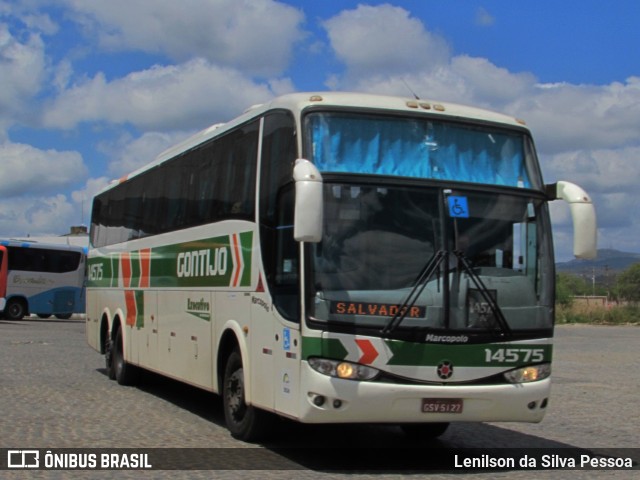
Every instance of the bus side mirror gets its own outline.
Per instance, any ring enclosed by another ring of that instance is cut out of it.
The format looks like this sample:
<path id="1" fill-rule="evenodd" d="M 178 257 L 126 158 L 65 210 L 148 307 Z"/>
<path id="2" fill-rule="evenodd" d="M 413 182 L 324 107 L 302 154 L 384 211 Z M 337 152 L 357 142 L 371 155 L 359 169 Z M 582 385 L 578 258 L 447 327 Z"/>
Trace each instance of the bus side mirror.
<path id="1" fill-rule="evenodd" d="M 322 176 L 314 164 L 305 159 L 297 159 L 294 164 L 293 175 L 295 186 L 294 229 L 294 238 L 297 241 L 312 242 L 320 242 L 322 238 L 323 218 L 323 190 Z"/>
<path id="2" fill-rule="evenodd" d="M 550 199 L 562 199 L 569 203 L 574 229 L 574 241 L 573 248 L 575 257 L 583 259 L 592 259 L 596 257 L 597 253 L 597 237 L 596 214 L 592 201 L 586 192 L 580 187 L 572 183 L 564 181 L 560 181 L 555 184 L 547 185 L 547 194 Z"/>

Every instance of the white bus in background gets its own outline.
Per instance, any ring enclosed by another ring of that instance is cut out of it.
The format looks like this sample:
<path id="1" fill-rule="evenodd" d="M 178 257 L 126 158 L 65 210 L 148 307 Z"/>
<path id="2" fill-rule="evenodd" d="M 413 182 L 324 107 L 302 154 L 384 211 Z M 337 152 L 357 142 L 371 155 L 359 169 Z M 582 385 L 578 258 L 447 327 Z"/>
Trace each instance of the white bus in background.
<path id="1" fill-rule="evenodd" d="M 0 240 L 0 311 L 5 319 L 18 320 L 30 314 L 35 314 L 42 318 L 47 318 L 53 315 L 60 319 L 68 319 L 75 313 L 85 313 L 86 248 L 71 245 L 30 242 L 18 240 Z"/>
<path id="2" fill-rule="evenodd" d="M 108 375 L 122 384 L 134 383 L 141 367 L 222 395 L 227 427 L 236 438 L 256 440 L 278 415 L 307 423 L 379 423 L 400 425 L 407 433 L 437 437 L 454 421 L 542 421 L 549 399 L 554 321 L 554 262 L 548 202 L 560 197 L 569 203 L 575 224 L 574 254 L 583 258 L 596 255 L 596 214 L 587 193 L 569 182 L 544 185 L 530 132 L 522 121 L 501 114 L 458 105 L 394 97 L 330 92 L 287 95 L 252 109 L 225 125 L 212 127 L 159 156 L 154 162 L 105 189 L 94 198 L 90 233 L 86 331 L 88 344 L 105 355 Z"/>

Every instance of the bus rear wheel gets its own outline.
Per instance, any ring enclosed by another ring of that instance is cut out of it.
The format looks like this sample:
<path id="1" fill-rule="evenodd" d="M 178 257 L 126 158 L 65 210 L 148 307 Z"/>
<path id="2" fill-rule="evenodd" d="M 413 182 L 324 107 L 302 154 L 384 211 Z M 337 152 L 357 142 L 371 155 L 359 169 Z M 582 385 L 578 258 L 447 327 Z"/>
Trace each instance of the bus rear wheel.
<path id="1" fill-rule="evenodd" d="M 5 308 L 4 313 L 5 318 L 9 320 L 21 320 L 25 316 L 27 311 L 26 306 L 23 300 L 14 298 L 8 301 Z"/>
<path id="2" fill-rule="evenodd" d="M 115 380 L 115 372 L 113 358 L 113 342 L 109 334 L 105 335 L 104 345 L 105 365 L 107 374 L 109 379 Z"/>
<path id="3" fill-rule="evenodd" d="M 247 404 L 245 400 L 245 381 L 242 360 L 239 352 L 236 348 L 229 356 L 225 368 L 222 393 L 224 414 L 227 427 L 233 437 L 248 442 L 257 440 L 265 436 L 272 423 L 274 417 L 269 413 Z"/>
<path id="4" fill-rule="evenodd" d="M 138 375 L 138 371 L 137 367 L 125 361 L 123 351 L 124 351 L 123 344 L 122 328 L 118 328 L 116 333 L 115 340 L 112 346 L 112 364 L 113 376 L 118 383 L 118 384 L 127 386 L 137 384 Z"/>

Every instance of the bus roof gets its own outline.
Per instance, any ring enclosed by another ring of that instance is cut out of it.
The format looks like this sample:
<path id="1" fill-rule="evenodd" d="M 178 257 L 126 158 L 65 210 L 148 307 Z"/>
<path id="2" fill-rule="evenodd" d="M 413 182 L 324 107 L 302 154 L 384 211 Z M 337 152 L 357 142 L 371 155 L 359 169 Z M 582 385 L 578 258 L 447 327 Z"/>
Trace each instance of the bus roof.
<path id="1" fill-rule="evenodd" d="M 8 247 L 29 248 L 36 248 L 54 250 L 63 250 L 76 251 L 84 253 L 87 253 L 87 248 L 79 245 L 60 243 L 44 243 L 36 241 L 31 241 L 16 239 L 0 239 L 0 246 Z"/>
<path id="2" fill-rule="evenodd" d="M 493 111 L 460 104 L 395 96 L 360 93 L 327 91 L 329 92 L 308 92 L 287 94 L 273 99 L 268 102 L 250 107 L 241 115 L 226 123 L 220 123 L 212 125 L 192 136 L 162 152 L 156 159 L 135 171 L 113 182 L 101 191 L 108 190 L 117 184 L 125 181 L 205 142 L 220 135 L 233 128 L 261 115 L 267 111 L 277 109 L 284 109 L 299 113 L 306 108 L 318 106 L 333 107 L 348 107 L 365 109 L 386 110 L 390 112 L 404 112 L 412 114 L 421 113 L 432 116 L 439 116 L 450 119 L 462 119 L 500 124 L 511 127 L 526 128 L 524 121 L 510 116 Z"/>

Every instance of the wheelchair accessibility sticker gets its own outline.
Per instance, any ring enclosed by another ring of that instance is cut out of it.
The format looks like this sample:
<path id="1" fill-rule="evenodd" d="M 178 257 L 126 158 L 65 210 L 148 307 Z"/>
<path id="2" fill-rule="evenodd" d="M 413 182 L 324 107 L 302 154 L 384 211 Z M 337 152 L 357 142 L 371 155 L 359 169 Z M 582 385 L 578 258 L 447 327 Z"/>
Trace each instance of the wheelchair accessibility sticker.
<path id="1" fill-rule="evenodd" d="M 291 333 L 289 328 L 284 328 L 283 331 L 283 349 L 288 352 L 291 348 Z"/>
<path id="2" fill-rule="evenodd" d="M 469 218 L 469 213 L 468 206 L 467 197 L 459 196 L 448 196 L 449 213 L 450 217 L 459 218 Z"/>

